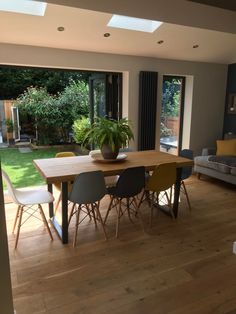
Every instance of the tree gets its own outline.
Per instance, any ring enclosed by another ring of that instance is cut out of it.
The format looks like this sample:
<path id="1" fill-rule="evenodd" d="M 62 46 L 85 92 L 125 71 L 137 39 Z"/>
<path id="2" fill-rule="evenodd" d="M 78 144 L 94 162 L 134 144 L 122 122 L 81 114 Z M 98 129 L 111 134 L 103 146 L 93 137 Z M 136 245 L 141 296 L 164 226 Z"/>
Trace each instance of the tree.
<path id="1" fill-rule="evenodd" d="M 173 131 L 166 126 L 168 117 L 178 117 L 179 115 L 180 106 L 181 86 L 181 80 L 180 80 L 176 78 L 172 78 L 170 79 L 165 79 L 163 82 L 163 95 L 162 99 L 161 118 L 161 137 L 166 136 L 171 136 Z"/>
<path id="2" fill-rule="evenodd" d="M 59 142 L 66 142 L 69 140 L 69 136 L 72 129 L 73 122 L 81 116 L 88 116 L 88 85 L 84 82 L 71 80 L 69 85 L 60 93 L 53 95 L 49 94 L 46 88 L 31 87 L 27 88 L 25 92 L 18 97 L 15 103 L 19 108 L 20 116 L 24 116 L 27 115 L 31 117 L 36 131 L 36 139 L 42 144 L 53 144 Z"/>
<path id="3" fill-rule="evenodd" d="M 178 79 L 173 78 L 171 81 L 167 80 L 164 81 L 163 85 L 163 89 L 162 108 L 162 115 L 166 116 L 177 117 L 178 117 L 179 113 L 179 109 L 181 90 L 181 81 Z"/>
<path id="4" fill-rule="evenodd" d="M 15 103 L 19 108 L 20 115 L 29 115 L 32 119 L 36 132 L 36 140 L 43 144 L 48 144 L 56 141 L 56 130 L 58 125 L 58 121 L 61 114 L 57 105 L 56 104 L 56 97 L 52 96 L 47 92 L 46 88 L 29 87 L 23 94 L 18 97 Z"/>
<path id="5" fill-rule="evenodd" d="M 90 72 L 74 71 L 51 69 L 32 68 L 18 67 L 5 67 L 0 67 L 0 99 L 15 99 L 25 91 L 28 87 L 33 85 L 36 87 L 44 87 L 51 94 L 56 94 L 63 91 L 70 82 L 71 78 L 76 81 L 81 80 L 88 83 L 88 79 L 91 74 Z"/>

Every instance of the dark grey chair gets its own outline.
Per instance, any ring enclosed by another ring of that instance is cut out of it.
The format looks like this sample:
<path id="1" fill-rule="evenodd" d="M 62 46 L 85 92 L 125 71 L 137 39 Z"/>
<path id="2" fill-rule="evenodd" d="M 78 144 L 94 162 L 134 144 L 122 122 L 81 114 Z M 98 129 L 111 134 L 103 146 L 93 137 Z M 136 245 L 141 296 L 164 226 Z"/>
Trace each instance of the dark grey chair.
<path id="1" fill-rule="evenodd" d="M 96 171 L 90 172 L 82 173 L 76 177 L 71 191 L 68 198 L 73 204 L 73 206 L 69 218 L 69 224 L 72 217 L 75 213 L 76 215 L 75 232 L 73 245 L 76 245 L 78 229 L 79 224 L 89 215 L 90 220 L 92 217 L 96 226 L 97 226 L 97 221 L 100 222 L 106 239 L 107 237 L 105 229 L 103 220 L 99 209 L 100 201 L 104 196 L 107 192 L 104 177 L 102 171 Z M 80 220 L 80 215 L 81 211 L 87 214 Z"/>
<path id="2" fill-rule="evenodd" d="M 191 206 L 189 198 L 186 187 L 184 181 L 185 180 L 191 176 L 192 172 L 192 166 L 187 166 L 189 167 L 184 167 L 182 168 L 181 181 L 181 190 L 186 197 L 187 202 L 188 204 L 189 210 L 191 210 Z M 193 151 L 189 149 L 185 149 L 181 150 L 179 155 L 182 157 L 187 158 L 193 160 Z"/>
<path id="3" fill-rule="evenodd" d="M 129 219 L 132 221 L 131 216 L 132 211 L 139 219 L 143 229 L 144 229 L 137 202 L 136 197 L 143 189 L 145 185 L 145 167 L 131 167 L 133 168 L 128 168 L 123 171 L 119 177 L 116 186 L 108 188 L 108 194 L 112 197 L 105 217 L 104 223 L 105 223 L 112 208 L 116 207 L 117 214 L 116 231 L 116 237 L 118 237 L 120 219 L 127 210 Z"/>

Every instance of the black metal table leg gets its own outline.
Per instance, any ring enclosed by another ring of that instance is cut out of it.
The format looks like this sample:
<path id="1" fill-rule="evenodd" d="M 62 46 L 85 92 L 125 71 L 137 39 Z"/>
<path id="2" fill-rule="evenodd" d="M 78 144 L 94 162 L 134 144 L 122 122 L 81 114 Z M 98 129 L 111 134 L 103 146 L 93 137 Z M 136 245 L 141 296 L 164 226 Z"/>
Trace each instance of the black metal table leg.
<path id="1" fill-rule="evenodd" d="M 49 217 L 52 218 L 53 218 L 54 214 L 54 207 L 53 202 L 51 203 L 49 203 Z M 53 187 L 51 183 L 48 183 L 48 191 L 53 194 Z"/>
<path id="2" fill-rule="evenodd" d="M 181 180 L 182 168 L 177 168 L 177 174 L 175 186 L 174 197 L 173 210 L 175 218 L 179 217 L 178 216 L 178 212 L 179 200 L 180 192 Z"/>
<path id="3" fill-rule="evenodd" d="M 49 211 L 50 219 L 51 223 L 61 240 L 63 244 L 67 244 L 68 242 L 68 184 L 67 182 L 63 182 L 61 183 L 62 203 L 62 224 L 60 225 L 57 220 L 53 210 L 53 203 L 49 204 Z M 48 191 L 52 193 L 52 184 L 48 184 Z"/>
<path id="4" fill-rule="evenodd" d="M 68 243 L 68 182 L 62 182 L 61 186 L 62 196 L 62 241 L 64 244 Z"/>

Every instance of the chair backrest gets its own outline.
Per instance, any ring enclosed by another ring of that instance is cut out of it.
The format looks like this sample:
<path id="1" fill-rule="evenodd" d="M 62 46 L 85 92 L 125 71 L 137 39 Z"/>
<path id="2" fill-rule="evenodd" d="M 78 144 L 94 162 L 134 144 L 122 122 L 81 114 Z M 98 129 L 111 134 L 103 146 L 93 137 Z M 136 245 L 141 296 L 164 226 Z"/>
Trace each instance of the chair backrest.
<path id="1" fill-rule="evenodd" d="M 67 157 L 72 157 L 76 156 L 75 153 L 71 152 L 60 152 L 55 155 L 56 158 Z"/>
<path id="2" fill-rule="evenodd" d="M 139 167 L 133 167 L 125 169 L 120 175 L 116 185 L 114 193 L 116 197 L 125 198 L 132 197 L 140 193 L 144 187 L 145 185 L 145 168 L 146 167 L 143 166 Z"/>
<path id="3" fill-rule="evenodd" d="M 188 167 L 183 167 L 182 170 L 181 176 L 181 180 L 184 180 L 191 176 L 192 172 L 192 166 L 186 166 Z M 181 150 L 179 155 L 182 157 L 187 158 L 193 160 L 193 151 L 189 149 L 185 149 Z"/>
<path id="4" fill-rule="evenodd" d="M 7 186 L 8 192 L 12 199 L 15 203 L 19 203 L 18 202 L 16 195 L 16 190 L 13 186 L 11 181 L 7 173 L 3 170 L 2 171 L 2 177 Z"/>
<path id="5" fill-rule="evenodd" d="M 156 166 L 151 176 L 148 180 L 146 185 L 146 189 L 147 189 L 154 192 L 159 192 L 164 191 L 171 187 L 176 181 L 176 163 L 167 163 Z"/>
<path id="6" fill-rule="evenodd" d="M 91 172 L 87 172 L 79 174 L 76 178 L 73 184 L 72 189 L 69 195 L 69 201 L 71 201 L 78 204 L 88 204 L 96 202 L 102 199 L 103 197 L 107 192 L 105 184 L 104 176 L 102 171 L 95 171 Z"/>

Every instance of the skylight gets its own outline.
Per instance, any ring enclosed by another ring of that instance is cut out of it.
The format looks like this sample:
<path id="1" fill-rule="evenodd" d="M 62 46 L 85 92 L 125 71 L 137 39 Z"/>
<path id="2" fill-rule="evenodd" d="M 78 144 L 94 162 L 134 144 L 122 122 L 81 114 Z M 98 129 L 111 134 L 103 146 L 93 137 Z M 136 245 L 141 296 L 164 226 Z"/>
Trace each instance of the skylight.
<path id="1" fill-rule="evenodd" d="M 31 15 L 44 16 L 47 4 L 44 2 L 39 2 L 28 0 L 0 0 L 0 11 L 4 11 L 18 13 L 27 14 Z"/>
<path id="2" fill-rule="evenodd" d="M 117 28 L 139 31 L 145 32 L 152 33 L 159 27 L 161 26 L 162 22 L 143 19 L 125 16 L 117 15 L 113 15 L 109 22 L 106 26 Z"/>

